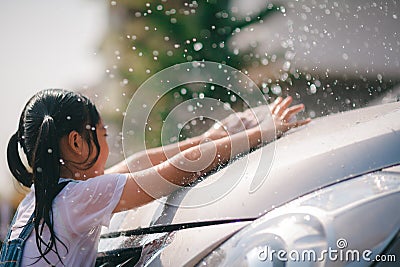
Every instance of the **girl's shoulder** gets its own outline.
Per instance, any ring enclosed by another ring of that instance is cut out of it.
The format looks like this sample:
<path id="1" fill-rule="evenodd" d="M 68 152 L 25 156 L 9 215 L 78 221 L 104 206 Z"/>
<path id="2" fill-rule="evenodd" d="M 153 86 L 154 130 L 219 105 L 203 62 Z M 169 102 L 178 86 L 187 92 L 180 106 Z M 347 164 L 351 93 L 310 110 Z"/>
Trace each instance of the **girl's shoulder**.
<path id="1" fill-rule="evenodd" d="M 121 173 L 111 173 L 107 174 L 104 174 L 84 180 L 67 178 L 61 178 L 59 179 L 59 183 L 68 183 L 68 185 L 75 186 L 86 186 L 92 184 L 102 184 L 113 181 L 116 181 L 120 179 L 126 179 L 128 175 L 129 174 Z"/>
<path id="2" fill-rule="evenodd" d="M 106 193 L 109 194 L 113 193 L 116 189 L 124 186 L 127 178 L 128 174 L 111 173 L 113 174 L 107 174 L 101 175 L 85 180 L 77 180 L 60 178 L 60 182 L 69 182 L 61 192 L 60 196 L 64 198 L 68 197 L 69 198 L 73 197 L 78 199 L 82 199 L 82 201 L 86 201 L 94 196 L 102 195 Z"/>

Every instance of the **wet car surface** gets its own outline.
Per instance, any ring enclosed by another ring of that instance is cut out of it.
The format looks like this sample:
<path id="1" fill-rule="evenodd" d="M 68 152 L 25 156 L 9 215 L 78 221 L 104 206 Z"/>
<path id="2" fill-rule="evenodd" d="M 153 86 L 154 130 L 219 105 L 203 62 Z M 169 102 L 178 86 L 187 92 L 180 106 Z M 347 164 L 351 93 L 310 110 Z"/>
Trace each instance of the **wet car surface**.
<path id="1" fill-rule="evenodd" d="M 236 237 L 238 243 L 252 235 L 247 228 L 273 229 L 274 234 L 283 240 L 284 247 L 296 246 L 297 239 L 291 243 L 287 240 L 295 238 L 277 234 L 276 225 L 280 225 L 280 217 L 290 214 L 301 218 L 289 228 L 305 227 L 309 224 L 323 234 L 313 234 L 322 237 L 320 243 L 326 247 L 343 237 L 356 249 L 372 249 L 375 254 L 389 251 L 398 244 L 400 223 L 400 169 L 395 167 L 400 163 L 400 102 L 395 102 L 318 118 L 308 125 L 289 132 L 280 139 L 237 160 L 193 186 L 182 189 L 169 196 L 167 201 L 155 201 L 136 210 L 116 214 L 112 220 L 110 228 L 104 232 L 99 244 L 98 266 L 113 266 L 118 264 L 156 266 L 193 266 L 197 264 L 208 266 L 238 264 L 229 253 L 237 248 L 231 244 Z M 230 191 L 218 198 L 196 192 L 195 188 L 214 181 L 231 173 L 240 173 L 244 161 L 248 164 L 246 172 Z M 249 259 L 253 248 L 260 248 L 260 244 L 252 244 L 253 240 L 269 242 L 261 236 L 241 245 L 244 258 Z M 265 159 L 273 160 L 271 167 L 267 164 L 260 164 L 260 156 L 265 153 Z M 192 203 L 202 197 L 207 204 L 193 207 Z M 312 240 L 307 236 L 297 238 L 312 246 Z M 371 233 L 361 238 L 359 229 Z M 328 219 L 333 214 L 344 221 Z M 324 210 L 315 215 L 313 209 Z M 304 206 L 314 208 L 306 210 Z"/>

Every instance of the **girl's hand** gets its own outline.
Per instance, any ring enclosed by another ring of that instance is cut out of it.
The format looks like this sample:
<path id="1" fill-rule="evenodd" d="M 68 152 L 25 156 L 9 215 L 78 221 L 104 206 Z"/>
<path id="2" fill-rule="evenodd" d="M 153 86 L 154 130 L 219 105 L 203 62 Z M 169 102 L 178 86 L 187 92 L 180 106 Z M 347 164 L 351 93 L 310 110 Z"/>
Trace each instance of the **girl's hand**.
<path id="1" fill-rule="evenodd" d="M 304 105 L 300 104 L 290 107 L 289 107 L 292 102 L 292 97 L 286 97 L 284 100 L 282 97 L 278 97 L 274 102 L 269 105 L 264 105 L 256 107 L 252 109 L 248 109 L 242 112 L 238 112 L 230 115 L 218 123 L 216 123 L 208 130 L 204 133 L 204 137 L 214 140 L 252 128 L 263 123 L 268 124 L 265 119 L 271 114 L 275 125 L 278 137 L 290 129 L 309 123 L 312 119 L 308 119 L 300 121 L 293 121 L 293 119 L 296 114 L 304 109 Z M 268 126 L 264 125 L 264 127 L 273 128 L 272 124 Z"/>
<path id="2" fill-rule="evenodd" d="M 309 118 L 302 120 L 298 121 L 294 120 L 294 116 L 298 113 L 304 109 L 304 104 L 300 104 L 289 107 L 292 102 L 292 97 L 289 96 L 284 99 L 282 97 L 278 97 L 270 106 L 270 108 L 274 123 L 275 124 L 277 137 L 281 136 L 290 129 L 298 127 L 307 124 L 312 120 Z"/>
<path id="3" fill-rule="evenodd" d="M 214 124 L 211 128 L 204 133 L 204 137 L 214 140 L 234 134 L 238 133 L 247 129 L 250 129 L 260 124 L 267 116 L 269 112 L 269 108 L 266 104 L 252 109 L 248 109 L 242 112 L 237 112 Z"/>

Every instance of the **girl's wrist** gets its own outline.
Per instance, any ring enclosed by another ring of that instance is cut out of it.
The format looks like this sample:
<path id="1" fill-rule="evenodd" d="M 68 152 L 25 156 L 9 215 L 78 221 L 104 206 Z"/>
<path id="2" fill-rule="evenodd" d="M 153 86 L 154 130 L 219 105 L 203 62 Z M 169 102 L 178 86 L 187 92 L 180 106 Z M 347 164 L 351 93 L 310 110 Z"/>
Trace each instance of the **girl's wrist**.
<path id="1" fill-rule="evenodd" d="M 211 139 L 206 137 L 204 134 L 188 138 L 177 143 L 179 151 L 181 152 L 187 149 L 201 144 L 202 143 L 210 141 Z"/>
<path id="2" fill-rule="evenodd" d="M 222 130 L 217 132 L 215 131 L 211 133 L 208 131 L 207 131 L 199 136 L 202 140 L 208 139 L 209 140 L 215 140 L 223 138 L 228 136 L 228 133 L 226 131 L 222 131 Z"/>
<path id="3" fill-rule="evenodd" d="M 278 138 L 276 133 L 275 131 L 275 127 L 268 127 L 256 126 L 246 131 L 250 132 L 249 133 L 249 141 L 253 140 L 252 141 L 252 147 L 256 147 L 270 142 Z"/>
<path id="4" fill-rule="evenodd" d="M 261 127 L 257 126 L 247 130 L 246 131 L 246 132 L 248 136 L 249 143 L 251 148 L 257 147 L 263 143 L 262 134 L 263 136 Z"/>

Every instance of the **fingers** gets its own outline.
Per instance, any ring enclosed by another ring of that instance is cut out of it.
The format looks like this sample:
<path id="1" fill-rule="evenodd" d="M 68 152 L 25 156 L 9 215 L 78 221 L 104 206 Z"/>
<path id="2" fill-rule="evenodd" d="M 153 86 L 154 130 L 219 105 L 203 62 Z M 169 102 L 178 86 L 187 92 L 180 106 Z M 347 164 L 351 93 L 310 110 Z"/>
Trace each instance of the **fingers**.
<path id="1" fill-rule="evenodd" d="M 278 105 L 283 101 L 283 97 L 279 96 L 279 98 L 278 96 L 274 102 L 274 104 Z"/>
<path id="2" fill-rule="evenodd" d="M 271 104 L 271 114 L 275 114 L 276 110 L 278 106 L 283 100 L 283 98 L 279 96 L 280 97 L 277 97 L 275 101 Z"/>
<path id="3" fill-rule="evenodd" d="M 298 127 L 309 123 L 310 121 L 311 123 L 311 118 L 307 118 L 307 119 L 301 121 L 297 121 L 292 123 L 288 123 L 287 125 L 289 128 L 289 129 Z"/>
<path id="4" fill-rule="evenodd" d="M 281 117 L 284 111 L 289 107 L 293 100 L 291 96 L 288 96 L 278 104 L 273 114 L 279 117 Z"/>
<path id="5" fill-rule="evenodd" d="M 279 136 L 289 130 L 293 128 L 299 127 L 303 125 L 307 124 L 311 121 L 310 117 L 304 120 L 297 121 L 292 119 L 297 113 L 301 112 L 305 108 L 304 104 L 298 104 L 290 107 L 291 103 L 292 105 L 293 97 L 289 96 L 285 98 L 281 97 L 277 97 L 273 103 L 269 105 L 270 111 L 273 116 L 274 121 L 276 128 L 276 130 Z"/>
<path id="6" fill-rule="evenodd" d="M 277 134 L 279 137 L 281 136 L 287 131 L 293 128 L 296 128 L 302 126 L 311 122 L 311 118 L 307 118 L 307 119 L 299 121 L 296 121 L 292 123 L 283 123 L 283 122 L 279 125 L 277 125 L 276 132 L 277 130 Z"/>
<path id="7" fill-rule="evenodd" d="M 300 104 L 293 106 L 285 110 L 284 111 L 282 115 L 281 114 L 281 119 L 284 121 L 289 122 L 292 117 L 296 114 L 303 110 L 304 108 L 304 104 Z"/>
<path id="8" fill-rule="evenodd" d="M 304 120 L 297 121 L 292 119 L 294 116 L 305 108 L 304 104 L 298 104 L 291 107 L 290 106 L 293 100 L 293 98 L 289 96 L 284 99 L 280 97 L 276 99 L 272 105 L 271 112 L 274 118 L 277 132 L 279 136 L 280 135 L 293 128 L 299 127 L 303 125 L 307 124 L 311 121 L 310 117 Z"/>

